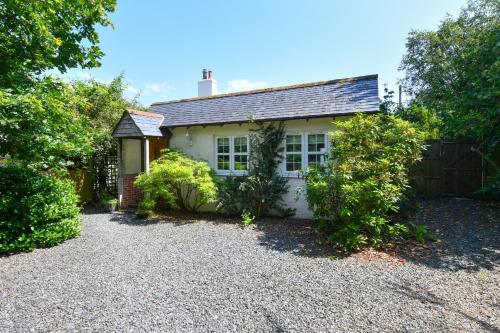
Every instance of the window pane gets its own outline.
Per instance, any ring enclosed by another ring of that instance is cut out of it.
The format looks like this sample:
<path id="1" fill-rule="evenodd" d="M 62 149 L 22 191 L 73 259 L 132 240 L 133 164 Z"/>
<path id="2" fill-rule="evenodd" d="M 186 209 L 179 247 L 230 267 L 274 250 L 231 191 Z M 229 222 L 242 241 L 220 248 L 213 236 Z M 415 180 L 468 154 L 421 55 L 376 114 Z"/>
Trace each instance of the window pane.
<path id="1" fill-rule="evenodd" d="M 302 148 L 301 139 L 300 135 L 290 135 L 286 137 L 286 142 L 285 149 L 286 147 L 286 152 L 301 152 Z"/>
<path id="2" fill-rule="evenodd" d="M 248 149 L 247 146 L 247 138 L 245 137 L 237 137 L 235 138 L 234 139 L 234 152 L 237 153 L 247 153 Z"/>
<path id="3" fill-rule="evenodd" d="M 286 143 L 293 143 L 300 144 L 301 142 L 301 135 L 287 135 L 286 138 Z"/>
<path id="4" fill-rule="evenodd" d="M 311 152 L 319 152 L 322 150 L 321 149 L 325 148 L 325 135 L 323 134 L 312 134 L 308 135 L 308 151 Z"/>
<path id="5" fill-rule="evenodd" d="M 235 170 L 247 170 L 248 168 L 248 156 L 246 155 L 235 155 L 234 158 L 234 166 Z"/>
<path id="6" fill-rule="evenodd" d="M 302 163 L 302 156 L 299 154 L 290 154 L 286 155 L 286 171 L 296 171 L 301 169 Z"/>
<path id="7" fill-rule="evenodd" d="M 229 138 L 218 138 L 217 141 L 217 152 L 220 153 L 229 153 Z"/>
<path id="8" fill-rule="evenodd" d="M 221 155 L 217 156 L 217 169 L 220 170 L 229 170 L 230 168 L 230 162 L 229 155 Z"/>
<path id="9" fill-rule="evenodd" d="M 321 154 L 309 154 L 308 157 L 308 165 L 310 166 L 317 165 L 321 163 Z"/>

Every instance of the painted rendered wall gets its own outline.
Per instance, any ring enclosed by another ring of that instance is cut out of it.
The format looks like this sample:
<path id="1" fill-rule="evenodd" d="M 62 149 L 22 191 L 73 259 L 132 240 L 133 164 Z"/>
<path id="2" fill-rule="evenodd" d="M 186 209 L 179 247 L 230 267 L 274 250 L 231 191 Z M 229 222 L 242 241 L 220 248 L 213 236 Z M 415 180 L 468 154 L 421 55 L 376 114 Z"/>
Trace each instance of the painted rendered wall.
<path id="1" fill-rule="evenodd" d="M 215 148 L 216 137 L 223 136 L 243 136 L 248 135 L 250 127 L 256 127 L 255 125 L 245 124 L 240 125 L 236 124 L 230 124 L 222 126 L 210 126 L 204 127 L 198 126 L 187 129 L 186 127 L 176 128 L 172 130 L 173 134 L 169 143 L 169 147 L 179 149 L 196 159 L 206 160 L 215 170 L 216 153 Z M 292 134 L 307 133 L 327 133 L 333 129 L 332 120 L 331 116 L 330 118 L 322 118 L 306 120 L 292 120 L 286 122 L 286 133 Z M 290 190 L 285 199 L 286 203 L 291 207 L 296 208 L 296 218 L 312 218 L 312 212 L 308 209 L 306 200 L 304 196 L 299 197 L 299 200 L 295 200 L 296 194 L 296 189 L 300 186 L 304 185 L 304 180 L 300 179 L 298 175 L 291 174 L 283 173 L 289 178 Z M 336 120 L 341 119 L 337 116 Z M 284 164 L 281 169 L 284 170 Z M 189 135 L 185 135 L 189 132 Z"/>
<path id="2" fill-rule="evenodd" d="M 213 79 L 207 79 L 199 81 L 198 82 L 198 97 L 202 97 L 216 95 L 217 93 L 217 81 Z"/>
<path id="3" fill-rule="evenodd" d="M 123 174 L 138 174 L 141 170 L 141 139 L 122 139 L 122 146 Z"/>

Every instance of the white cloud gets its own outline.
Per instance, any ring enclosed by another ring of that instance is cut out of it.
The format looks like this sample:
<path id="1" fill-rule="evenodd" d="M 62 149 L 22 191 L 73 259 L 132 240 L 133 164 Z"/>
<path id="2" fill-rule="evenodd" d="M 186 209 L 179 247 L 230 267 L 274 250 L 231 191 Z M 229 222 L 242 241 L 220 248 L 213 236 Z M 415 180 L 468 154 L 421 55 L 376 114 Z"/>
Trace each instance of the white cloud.
<path id="1" fill-rule="evenodd" d="M 126 94 L 132 95 L 136 95 L 140 93 L 140 89 L 132 85 L 128 84 L 127 84 L 124 91 L 125 91 Z"/>
<path id="2" fill-rule="evenodd" d="M 268 86 L 267 82 L 261 81 L 255 81 L 253 82 L 246 79 L 236 79 L 234 80 L 228 81 L 227 86 L 227 92 L 237 92 L 251 90 L 264 88 Z"/>
<path id="3" fill-rule="evenodd" d="M 158 95 L 162 97 L 166 97 L 167 93 L 174 89 L 173 88 L 173 87 L 169 85 L 165 82 L 162 82 L 158 83 L 151 83 L 145 84 L 143 91 L 142 89 L 142 94 L 147 95 Z"/>
<path id="4" fill-rule="evenodd" d="M 142 85 L 132 85 L 131 83 L 127 83 L 124 93 L 127 98 L 131 99 L 139 96 L 140 100 L 147 105 L 150 103 L 155 101 L 168 99 L 168 94 L 173 90 L 175 90 L 175 88 L 165 82 L 152 82 Z"/>
<path id="5" fill-rule="evenodd" d="M 74 73 L 74 75 L 77 79 L 82 80 L 89 80 L 93 78 L 93 77 L 90 73 L 86 72 L 78 71 Z"/>

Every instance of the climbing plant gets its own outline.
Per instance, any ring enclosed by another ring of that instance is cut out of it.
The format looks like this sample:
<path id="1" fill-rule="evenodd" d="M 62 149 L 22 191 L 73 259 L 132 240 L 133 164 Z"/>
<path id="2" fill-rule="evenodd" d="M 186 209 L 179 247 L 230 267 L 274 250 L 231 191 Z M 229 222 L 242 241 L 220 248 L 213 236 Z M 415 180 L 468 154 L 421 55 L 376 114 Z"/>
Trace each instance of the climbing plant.
<path id="1" fill-rule="evenodd" d="M 278 123 L 259 124 L 257 128 L 250 131 L 249 142 L 250 146 L 248 174 L 243 176 L 229 176 L 219 185 L 219 199 L 218 208 L 232 214 L 240 214 L 245 211 L 249 212 L 257 218 L 275 213 L 282 216 L 288 216 L 293 214 L 294 210 L 286 207 L 282 197 L 289 191 L 288 179 L 282 176 L 279 170 L 279 166 L 283 159 L 283 149 L 282 145 L 285 133 L 285 126 L 283 122 Z"/>

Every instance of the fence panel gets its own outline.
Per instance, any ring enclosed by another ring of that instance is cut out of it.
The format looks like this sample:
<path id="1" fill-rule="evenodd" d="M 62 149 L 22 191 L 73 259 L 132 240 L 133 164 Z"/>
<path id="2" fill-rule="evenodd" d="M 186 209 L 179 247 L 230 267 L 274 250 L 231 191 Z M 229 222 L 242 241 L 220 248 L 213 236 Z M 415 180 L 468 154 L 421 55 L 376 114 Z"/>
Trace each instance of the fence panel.
<path id="1" fill-rule="evenodd" d="M 427 142 L 427 148 L 423 153 L 423 160 L 412 169 L 410 177 L 412 182 L 412 186 L 417 194 L 428 197 L 450 196 L 469 197 L 483 185 L 483 164 L 482 157 L 476 152 L 472 150 L 474 143 L 470 142 L 454 140 L 431 140 Z"/>

